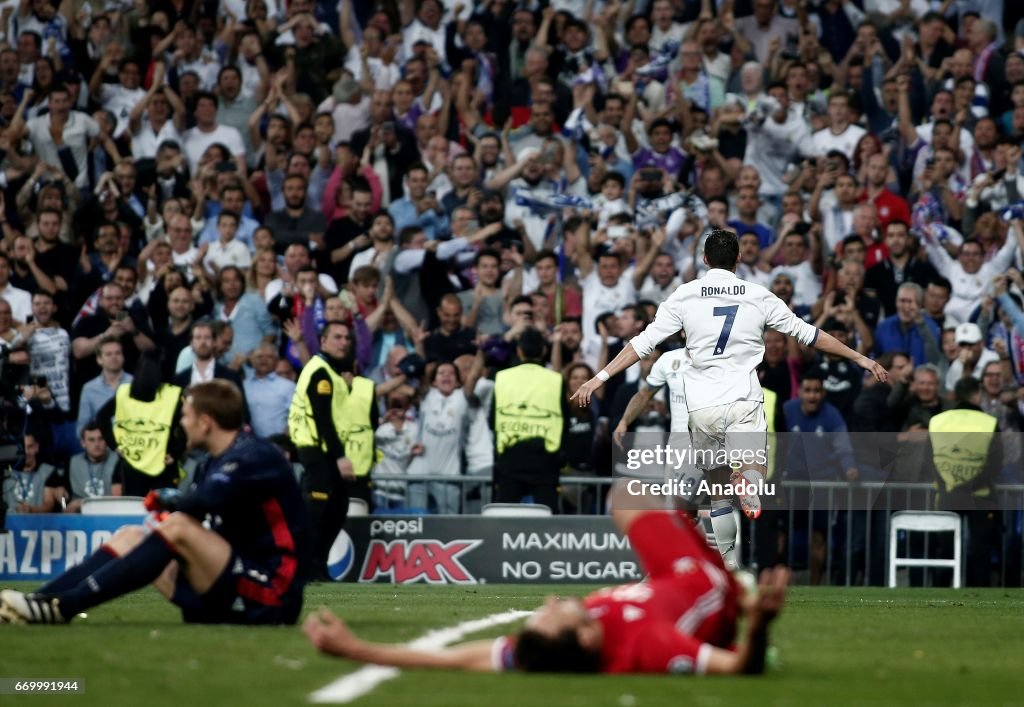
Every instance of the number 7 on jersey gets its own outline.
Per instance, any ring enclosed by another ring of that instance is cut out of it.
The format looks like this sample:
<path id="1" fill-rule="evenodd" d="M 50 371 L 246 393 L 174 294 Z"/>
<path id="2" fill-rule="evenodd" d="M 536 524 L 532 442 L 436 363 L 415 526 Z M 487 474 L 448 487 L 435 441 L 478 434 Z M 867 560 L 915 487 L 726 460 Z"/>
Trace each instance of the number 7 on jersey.
<path id="1" fill-rule="evenodd" d="M 739 305 L 726 306 L 716 307 L 713 310 L 713 316 L 718 317 L 724 315 L 725 319 L 721 333 L 715 348 L 714 355 L 722 355 L 729 339 L 737 313 Z"/>

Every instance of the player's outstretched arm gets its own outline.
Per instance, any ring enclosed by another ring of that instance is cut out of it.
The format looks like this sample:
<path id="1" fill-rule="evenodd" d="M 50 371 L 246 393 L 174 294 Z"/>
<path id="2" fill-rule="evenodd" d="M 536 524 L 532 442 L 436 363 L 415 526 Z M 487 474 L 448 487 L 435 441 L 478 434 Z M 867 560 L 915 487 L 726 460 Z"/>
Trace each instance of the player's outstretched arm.
<path id="1" fill-rule="evenodd" d="M 570 401 L 574 402 L 580 407 L 588 406 L 594 393 L 598 389 L 612 376 L 628 368 L 640 360 L 640 356 L 636 353 L 631 344 L 627 343 L 619 354 L 595 376 L 579 387 L 575 393 L 570 397 Z"/>
<path id="2" fill-rule="evenodd" d="M 814 344 L 814 348 L 824 353 L 838 356 L 848 359 L 864 369 L 872 373 L 879 382 L 887 382 L 888 374 L 885 368 L 878 363 L 848 347 L 824 331 L 820 331 Z"/>
<path id="3" fill-rule="evenodd" d="M 791 573 L 788 568 L 781 566 L 765 570 L 761 573 L 757 594 L 745 605 L 746 639 L 736 652 L 712 648 L 705 668 L 706 674 L 760 674 L 764 672 L 765 662 L 768 645 L 768 627 L 781 611 L 785 600 L 785 596 Z"/>
<path id="4" fill-rule="evenodd" d="M 656 346 L 669 337 L 680 332 L 682 325 L 678 312 L 680 305 L 671 298 L 659 306 L 654 320 L 638 335 L 624 346 L 622 350 L 612 361 L 593 378 L 578 389 L 570 399 L 582 407 L 586 407 L 595 391 L 612 376 L 628 368 L 641 359 L 646 357 L 654 350 Z M 639 351 L 634 345 L 634 341 L 639 347 Z"/>
<path id="5" fill-rule="evenodd" d="M 358 662 L 403 668 L 424 668 L 475 671 L 493 671 L 491 656 L 493 640 L 476 641 L 452 647 L 426 651 L 412 648 L 402 644 L 384 644 L 368 642 L 358 638 L 341 619 L 328 610 L 324 609 L 309 616 L 304 623 L 303 630 L 312 644 L 321 652 Z"/>

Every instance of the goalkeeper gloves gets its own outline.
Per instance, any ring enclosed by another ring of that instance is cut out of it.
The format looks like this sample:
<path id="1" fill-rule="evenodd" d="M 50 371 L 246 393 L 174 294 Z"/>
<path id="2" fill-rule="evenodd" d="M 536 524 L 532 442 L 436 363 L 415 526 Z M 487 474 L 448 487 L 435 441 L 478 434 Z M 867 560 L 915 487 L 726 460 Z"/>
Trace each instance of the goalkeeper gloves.
<path id="1" fill-rule="evenodd" d="M 171 512 L 175 511 L 183 496 L 179 490 L 171 488 L 151 490 L 144 499 L 144 505 L 147 510 L 152 511 L 166 511 Z"/>

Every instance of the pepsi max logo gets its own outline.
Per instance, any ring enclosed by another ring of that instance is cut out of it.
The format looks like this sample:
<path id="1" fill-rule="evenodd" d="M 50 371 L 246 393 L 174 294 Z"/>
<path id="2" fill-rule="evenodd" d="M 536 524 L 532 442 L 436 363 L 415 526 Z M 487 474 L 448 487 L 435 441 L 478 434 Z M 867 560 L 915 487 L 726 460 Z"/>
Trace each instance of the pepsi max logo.
<path id="1" fill-rule="evenodd" d="M 422 517 L 409 520 L 372 520 L 370 527 L 370 533 L 371 537 L 375 537 L 379 535 L 388 535 L 398 537 L 405 535 L 416 535 L 424 533 Z"/>
<path id="2" fill-rule="evenodd" d="M 342 581 L 351 569 L 354 563 L 354 547 L 351 539 L 345 530 L 341 530 L 337 536 L 329 551 L 327 565 L 328 574 L 335 581 Z"/>

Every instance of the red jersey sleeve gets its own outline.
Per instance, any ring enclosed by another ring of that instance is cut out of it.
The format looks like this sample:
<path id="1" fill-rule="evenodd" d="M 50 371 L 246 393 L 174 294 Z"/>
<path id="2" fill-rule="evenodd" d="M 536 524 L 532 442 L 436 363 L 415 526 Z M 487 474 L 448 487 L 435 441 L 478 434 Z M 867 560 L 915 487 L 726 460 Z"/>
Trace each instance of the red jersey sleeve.
<path id="1" fill-rule="evenodd" d="M 658 623 L 645 631 L 643 638 L 634 644 L 634 654 L 632 662 L 632 672 L 647 673 L 705 674 L 712 647 L 688 635 L 681 633 L 670 623 Z"/>

